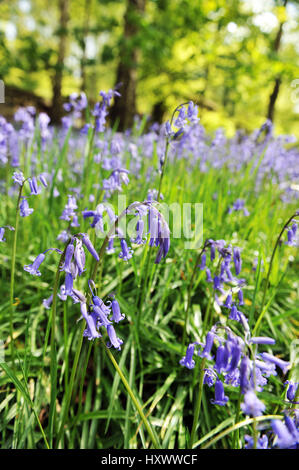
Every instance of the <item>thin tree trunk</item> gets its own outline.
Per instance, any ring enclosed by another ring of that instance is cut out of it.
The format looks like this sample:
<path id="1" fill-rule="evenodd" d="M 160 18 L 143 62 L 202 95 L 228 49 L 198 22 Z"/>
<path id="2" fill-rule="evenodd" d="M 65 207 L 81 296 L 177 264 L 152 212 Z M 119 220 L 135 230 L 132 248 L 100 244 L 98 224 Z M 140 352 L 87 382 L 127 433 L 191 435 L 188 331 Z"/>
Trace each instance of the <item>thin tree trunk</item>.
<path id="1" fill-rule="evenodd" d="M 92 0 L 85 0 L 84 11 L 83 27 L 82 38 L 82 55 L 80 63 L 81 91 L 86 91 L 87 84 L 86 79 L 86 41 L 87 35 L 89 31 L 90 17 L 90 13 L 92 4 Z"/>
<path id="2" fill-rule="evenodd" d="M 277 100 L 280 88 L 281 83 L 281 79 L 278 75 L 275 80 L 274 86 L 271 94 L 269 98 L 268 108 L 267 113 L 267 118 L 273 122 L 274 118 L 275 111 L 275 107 Z M 274 42 L 273 49 L 275 53 L 278 53 L 280 47 L 283 30 L 283 28 L 284 22 L 281 22 Z M 287 3 L 288 0 L 284 0 L 284 2 L 283 6 L 286 7 Z"/>
<path id="3" fill-rule="evenodd" d="M 122 97 L 117 98 L 111 110 L 111 118 L 112 122 L 118 122 L 118 130 L 124 130 L 131 127 L 136 113 L 136 95 L 137 79 L 138 51 L 136 44 L 132 44 L 134 37 L 138 32 L 138 18 L 145 10 L 145 0 L 127 0 L 127 7 L 124 19 L 124 40 L 120 48 L 120 59 L 117 70 L 116 79 L 116 86 Z"/>
<path id="4" fill-rule="evenodd" d="M 60 121 L 62 114 L 62 106 L 63 102 L 62 93 L 62 84 L 64 64 L 66 50 L 67 38 L 67 27 L 69 19 L 69 0 L 59 0 L 58 4 L 60 13 L 59 32 L 60 38 L 58 48 L 58 54 L 53 82 L 52 95 L 52 110 L 51 115 L 52 121 L 56 123 Z"/>

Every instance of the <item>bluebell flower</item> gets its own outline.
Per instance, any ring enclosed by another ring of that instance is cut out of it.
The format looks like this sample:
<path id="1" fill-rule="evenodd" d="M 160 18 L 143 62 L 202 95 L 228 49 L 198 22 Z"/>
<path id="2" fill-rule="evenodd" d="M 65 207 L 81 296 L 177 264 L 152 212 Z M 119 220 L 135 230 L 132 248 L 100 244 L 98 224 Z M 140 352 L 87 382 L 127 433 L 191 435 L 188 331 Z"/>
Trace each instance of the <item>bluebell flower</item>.
<path id="1" fill-rule="evenodd" d="M 6 240 L 4 237 L 5 229 L 4 227 L 0 227 L 0 242 L 5 242 Z"/>
<path id="2" fill-rule="evenodd" d="M 50 309 L 51 307 L 51 306 L 53 299 L 53 293 L 49 298 L 45 299 L 43 299 L 43 305 L 46 309 Z"/>
<path id="3" fill-rule="evenodd" d="M 268 445 L 269 441 L 267 436 L 265 433 L 264 435 L 258 438 L 257 442 L 256 449 L 268 449 Z M 246 444 L 244 447 L 246 449 L 253 449 L 254 447 L 254 440 L 252 436 L 246 435 L 244 437 Z"/>
<path id="4" fill-rule="evenodd" d="M 78 239 L 76 239 L 76 247 L 74 251 L 74 257 L 76 264 L 78 268 L 78 275 L 81 276 L 81 275 L 85 270 L 85 254 L 84 250 L 82 246 L 82 241 Z"/>
<path id="5" fill-rule="evenodd" d="M 233 252 L 233 257 L 235 268 L 236 275 L 239 275 L 241 271 L 242 262 L 241 259 L 240 249 L 236 247 L 234 247 Z"/>
<path id="6" fill-rule="evenodd" d="M 29 208 L 29 205 L 27 199 L 24 197 L 20 198 L 22 199 L 19 207 L 20 209 L 20 216 L 22 217 L 26 217 L 30 215 L 31 215 L 34 210 L 33 208 Z"/>
<path id="7" fill-rule="evenodd" d="M 249 341 L 250 343 L 254 344 L 258 344 L 271 345 L 275 344 L 275 339 L 268 337 L 251 337 Z"/>
<path id="8" fill-rule="evenodd" d="M 107 328 L 107 332 L 109 336 L 110 341 L 106 344 L 108 348 L 112 346 L 116 349 L 120 350 L 123 343 L 123 341 L 119 338 L 116 335 L 115 329 L 114 329 L 113 325 L 108 325 Z"/>
<path id="9" fill-rule="evenodd" d="M 195 362 L 193 358 L 194 351 L 195 345 L 197 343 L 190 343 L 187 348 L 186 354 L 180 361 L 180 365 L 187 367 L 189 369 L 193 369 L 195 365 Z"/>
<path id="10" fill-rule="evenodd" d="M 44 175 L 45 174 L 40 174 L 38 177 L 40 181 L 43 185 L 45 187 L 49 186 L 48 185 L 47 181 Z"/>
<path id="11" fill-rule="evenodd" d="M 64 262 L 60 269 L 61 271 L 65 271 L 67 273 L 71 273 L 72 271 L 71 263 L 73 258 L 73 256 L 75 249 L 73 242 L 72 240 L 68 245 L 66 249 L 65 254 Z"/>
<path id="12" fill-rule="evenodd" d="M 24 270 L 28 272 L 32 275 L 41 276 L 41 273 L 38 268 L 44 260 L 45 259 L 45 255 L 46 254 L 42 253 L 38 255 L 32 264 L 24 266 Z"/>
<path id="13" fill-rule="evenodd" d="M 206 342 L 204 346 L 203 351 L 198 353 L 198 354 L 200 357 L 204 357 L 208 359 L 213 359 L 213 356 L 210 355 L 214 343 L 214 339 L 215 335 L 213 331 L 209 331 L 206 336 Z"/>
<path id="14" fill-rule="evenodd" d="M 264 352 L 265 353 L 261 353 L 260 355 L 264 361 L 271 363 L 277 366 L 282 370 L 283 374 L 285 374 L 289 368 L 290 367 L 290 363 L 276 357 L 271 354 Z"/>
<path id="15" fill-rule="evenodd" d="M 249 386 L 249 379 L 251 363 L 249 358 L 247 356 L 243 356 L 241 360 L 240 367 L 240 388 L 242 393 L 244 394 L 248 388 Z"/>
<path id="16" fill-rule="evenodd" d="M 204 270 L 206 266 L 206 253 L 203 253 L 201 257 L 201 263 L 199 267 L 200 267 L 200 270 Z"/>
<path id="17" fill-rule="evenodd" d="M 294 401 L 296 397 L 296 392 L 299 384 L 298 382 L 294 382 L 290 380 L 286 380 L 284 384 L 286 386 L 287 384 L 287 398 L 290 402 L 294 402 Z"/>
<path id="18" fill-rule="evenodd" d="M 89 340 L 95 339 L 101 336 L 99 332 L 97 330 L 97 326 L 95 317 L 92 314 L 90 315 L 87 310 L 87 306 L 86 303 L 81 302 L 80 307 L 81 305 L 81 312 L 82 316 L 85 320 L 87 325 L 87 329 L 83 332 L 84 336 L 88 337 Z"/>
<path id="19" fill-rule="evenodd" d="M 244 396 L 244 401 L 241 405 L 241 408 L 244 413 L 244 414 L 249 415 L 255 417 L 262 415 L 265 410 L 265 405 L 262 401 L 258 399 L 254 391 L 252 390 L 247 390 Z"/>
<path id="20" fill-rule="evenodd" d="M 123 259 L 123 260 L 127 261 L 131 258 L 132 258 L 133 251 L 132 248 L 129 248 L 124 238 L 121 238 L 120 242 L 121 246 L 121 251 L 119 254 L 119 258 Z"/>
<path id="21" fill-rule="evenodd" d="M 120 307 L 118 302 L 115 298 L 114 295 L 111 303 L 112 315 L 112 321 L 116 323 L 117 323 L 125 318 L 125 315 L 120 312 Z"/>
<path id="22" fill-rule="evenodd" d="M 215 399 L 211 399 L 211 403 L 216 405 L 225 406 L 229 399 L 224 393 L 224 387 L 222 381 L 219 379 L 217 379 L 215 385 Z"/>
<path id="23" fill-rule="evenodd" d="M 23 175 L 22 171 L 15 171 L 13 174 L 12 179 L 13 177 L 14 182 L 20 185 L 21 187 L 25 181 L 24 175 Z"/>
<path id="24" fill-rule="evenodd" d="M 231 308 L 232 306 L 232 295 L 233 294 L 229 293 L 226 298 L 226 300 L 224 306 L 227 308 Z"/>
<path id="25" fill-rule="evenodd" d="M 37 182 L 36 177 L 31 177 L 33 178 L 29 178 L 28 181 L 31 193 L 29 194 L 34 195 L 38 195 L 40 192 Z"/>
<path id="26" fill-rule="evenodd" d="M 229 352 L 226 346 L 225 346 L 221 344 L 220 345 L 217 349 L 216 354 L 216 359 L 214 367 L 219 374 L 227 368 L 229 356 Z"/>
<path id="27" fill-rule="evenodd" d="M 217 377 L 213 370 L 210 368 L 208 368 L 206 369 L 205 370 L 203 384 L 205 384 L 209 386 L 209 387 L 213 386 L 215 382 Z"/>
<path id="28" fill-rule="evenodd" d="M 87 249 L 96 260 L 97 261 L 99 261 L 99 257 L 87 234 L 85 233 L 81 233 L 82 239 L 83 244 L 85 245 Z"/>
<path id="29" fill-rule="evenodd" d="M 68 272 L 66 272 L 65 279 L 65 293 L 70 296 L 71 296 L 73 291 L 73 279 L 74 281 L 72 274 Z"/>
<path id="30" fill-rule="evenodd" d="M 238 294 L 239 306 L 243 306 L 244 304 L 244 300 L 243 293 L 242 289 L 239 289 Z"/>
<path id="31" fill-rule="evenodd" d="M 290 430 L 288 426 L 280 420 L 272 420 L 271 425 L 276 437 L 274 444 L 275 445 L 282 449 L 290 448 L 294 446 L 298 443 L 298 436 L 294 435 Z"/>

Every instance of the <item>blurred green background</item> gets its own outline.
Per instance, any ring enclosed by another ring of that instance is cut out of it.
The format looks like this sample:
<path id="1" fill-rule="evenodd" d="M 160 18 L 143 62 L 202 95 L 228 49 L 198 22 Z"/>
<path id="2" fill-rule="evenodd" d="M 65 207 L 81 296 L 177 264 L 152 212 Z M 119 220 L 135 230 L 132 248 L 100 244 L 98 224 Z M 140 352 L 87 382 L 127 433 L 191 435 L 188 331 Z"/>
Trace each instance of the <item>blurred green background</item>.
<path id="1" fill-rule="evenodd" d="M 0 105 L 0 114 L 10 118 L 17 106 L 32 104 L 50 114 L 53 122 L 59 122 L 63 112 L 62 104 L 72 92 L 84 91 L 91 103 L 96 101 L 100 90 L 107 90 L 120 83 L 121 99 L 117 100 L 111 112 L 111 121 L 117 121 L 120 130 L 130 127 L 136 114 L 150 116 L 150 122 L 164 122 L 179 103 L 192 100 L 198 104 L 202 124 L 210 131 L 222 126 L 230 136 L 239 128 L 249 131 L 259 126 L 268 118 L 274 121 L 276 134 L 299 134 L 299 64 L 298 60 L 299 42 L 299 0 L 52 0 L 10 0 L 0 2 L 0 78 L 5 82 L 6 102 Z"/>

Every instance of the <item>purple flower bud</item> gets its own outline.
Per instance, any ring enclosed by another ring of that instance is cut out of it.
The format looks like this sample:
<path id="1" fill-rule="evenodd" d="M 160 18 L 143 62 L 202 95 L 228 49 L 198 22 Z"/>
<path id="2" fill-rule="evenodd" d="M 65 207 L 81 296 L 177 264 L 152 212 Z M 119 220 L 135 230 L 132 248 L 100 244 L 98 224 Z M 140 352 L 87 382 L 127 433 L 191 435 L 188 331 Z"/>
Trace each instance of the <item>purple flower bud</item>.
<path id="1" fill-rule="evenodd" d="M 232 294 L 228 294 L 228 295 L 225 302 L 224 306 L 227 308 L 231 308 L 232 304 Z"/>
<path id="2" fill-rule="evenodd" d="M 282 371 L 284 375 L 290 367 L 290 363 L 276 357 L 268 353 L 264 352 L 265 353 L 261 353 L 260 355 L 264 361 L 269 362 L 278 366 Z"/>
<path id="3" fill-rule="evenodd" d="M 84 245 L 85 245 L 88 250 L 96 260 L 97 261 L 99 261 L 99 257 L 89 238 L 88 235 L 83 233 L 82 236 L 82 241 Z"/>
<path id="4" fill-rule="evenodd" d="M 201 257 L 201 259 L 200 270 L 204 270 L 206 266 L 206 253 L 203 253 Z"/>
<path id="5" fill-rule="evenodd" d="M 39 193 L 36 177 L 31 177 L 33 178 L 29 178 L 28 181 L 31 193 L 29 194 L 34 195 L 40 194 Z"/>
<path id="6" fill-rule="evenodd" d="M 233 252 L 233 257 L 235 268 L 236 275 L 239 275 L 241 271 L 242 262 L 241 260 L 240 249 L 236 247 L 234 247 Z"/>
<path id="7" fill-rule="evenodd" d="M 44 187 L 47 187 L 48 185 L 47 181 L 44 175 L 42 174 L 40 174 L 39 177 L 40 182 L 42 183 Z"/>
<path id="8" fill-rule="evenodd" d="M 287 392 L 287 399 L 291 402 L 293 402 L 295 400 L 297 388 L 299 383 L 294 383 L 293 381 L 287 380 L 284 385 L 288 385 Z"/>
<path id="9" fill-rule="evenodd" d="M 238 292 L 239 306 L 243 306 L 244 305 L 244 301 L 243 292 L 241 288 Z"/>
<path id="10" fill-rule="evenodd" d="M 260 344 L 271 345 L 275 344 L 275 340 L 273 338 L 267 337 L 253 337 L 250 339 L 250 343 L 255 344 Z"/>

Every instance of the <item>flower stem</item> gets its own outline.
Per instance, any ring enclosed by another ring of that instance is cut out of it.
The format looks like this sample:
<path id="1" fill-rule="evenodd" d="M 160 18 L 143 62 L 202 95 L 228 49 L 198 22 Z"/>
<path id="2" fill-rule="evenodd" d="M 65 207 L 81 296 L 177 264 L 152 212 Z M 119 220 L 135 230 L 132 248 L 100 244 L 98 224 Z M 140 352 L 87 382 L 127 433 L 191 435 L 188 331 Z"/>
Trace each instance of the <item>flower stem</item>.
<path id="1" fill-rule="evenodd" d="M 12 364 L 13 370 L 15 366 L 14 344 L 13 337 L 13 318 L 15 309 L 14 308 L 14 293 L 15 273 L 16 251 L 17 243 L 17 239 L 19 223 L 19 206 L 22 194 L 23 189 L 23 185 L 21 185 L 19 191 L 16 208 L 15 227 L 13 239 L 12 249 L 11 262 L 11 271 L 10 294 L 10 334 L 11 340 L 10 344 Z"/>
<path id="2" fill-rule="evenodd" d="M 254 335 L 257 331 L 263 317 L 266 312 L 266 309 L 264 309 L 267 290 L 268 289 L 269 281 L 273 263 L 274 258 L 282 236 L 285 230 L 290 223 L 294 218 L 298 216 L 298 211 L 296 211 L 296 213 L 291 216 L 284 225 L 276 241 L 271 257 L 268 270 L 265 284 L 263 292 L 263 296 L 260 311 L 261 312 L 258 318 L 252 333 Z"/>
<path id="3" fill-rule="evenodd" d="M 192 450 L 195 437 L 195 433 L 197 428 L 201 405 L 202 397 L 203 382 L 204 378 L 205 368 L 206 358 L 203 358 L 201 362 L 200 371 L 198 392 L 195 406 L 193 422 L 191 433 L 190 442 L 189 448 Z"/>

